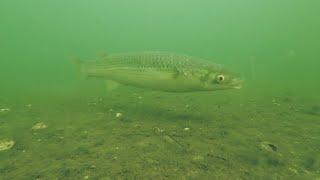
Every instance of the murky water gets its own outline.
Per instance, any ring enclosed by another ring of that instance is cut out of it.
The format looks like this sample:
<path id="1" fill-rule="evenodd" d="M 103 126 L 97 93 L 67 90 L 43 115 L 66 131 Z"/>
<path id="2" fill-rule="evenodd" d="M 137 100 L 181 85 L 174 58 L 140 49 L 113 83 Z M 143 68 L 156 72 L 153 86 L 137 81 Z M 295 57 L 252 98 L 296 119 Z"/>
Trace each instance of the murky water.
<path id="1" fill-rule="evenodd" d="M 319 2 L 284 1 L 192 1 L 173 0 L 155 1 L 138 0 L 78 1 L 17 1 L 1 0 L 0 8 L 0 179 L 278 179 L 320 179 L 320 134 L 319 57 Z M 107 91 L 103 80 L 79 77 L 71 60 L 77 58 L 85 61 L 116 52 L 162 51 L 187 54 L 217 63 L 241 75 L 244 81 L 242 89 L 184 93 L 170 93 L 120 85 L 116 90 Z"/>

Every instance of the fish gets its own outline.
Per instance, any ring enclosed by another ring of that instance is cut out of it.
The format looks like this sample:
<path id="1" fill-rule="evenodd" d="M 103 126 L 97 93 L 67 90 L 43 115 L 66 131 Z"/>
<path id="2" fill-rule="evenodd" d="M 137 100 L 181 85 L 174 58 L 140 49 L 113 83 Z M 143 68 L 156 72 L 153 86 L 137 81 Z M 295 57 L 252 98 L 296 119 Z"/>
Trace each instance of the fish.
<path id="1" fill-rule="evenodd" d="M 148 51 L 146 52 L 139 52 L 119 53 L 107 55 L 88 61 L 77 60 L 75 63 L 82 75 L 88 78 L 92 77 L 102 79 L 106 81 L 107 86 L 111 87 L 120 84 L 159 91 L 176 92 L 217 91 L 215 90 L 236 89 L 241 88 L 242 81 L 240 77 L 225 69 L 220 65 L 207 60 L 187 55 L 165 52 L 160 52 Z"/>

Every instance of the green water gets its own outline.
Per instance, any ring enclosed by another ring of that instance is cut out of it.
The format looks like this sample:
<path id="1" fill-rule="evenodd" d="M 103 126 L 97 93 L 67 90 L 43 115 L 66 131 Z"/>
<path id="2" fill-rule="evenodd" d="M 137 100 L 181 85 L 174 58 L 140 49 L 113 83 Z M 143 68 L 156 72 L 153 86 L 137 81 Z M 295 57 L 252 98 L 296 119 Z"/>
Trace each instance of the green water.
<path id="1" fill-rule="evenodd" d="M 0 112 L 0 142 L 14 141 L 14 146 L 0 152 L 0 179 L 320 179 L 320 85 L 319 81 L 320 37 L 320 1 L 281 0 L 259 1 L 254 0 L 222 1 L 142 0 L 72 1 L 0 0 L 0 109 L 5 109 Z M 78 78 L 70 59 L 77 58 L 88 60 L 103 54 L 153 50 L 188 54 L 210 60 L 242 75 L 245 80 L 242 89 L 209 92 L 179 93 L 160 92 L 123 86 L 112 92 L 106 92 L 103 80 Z M 32 130 L 33 126 L 40 122 L 48 126 L 44 129 Z"/>

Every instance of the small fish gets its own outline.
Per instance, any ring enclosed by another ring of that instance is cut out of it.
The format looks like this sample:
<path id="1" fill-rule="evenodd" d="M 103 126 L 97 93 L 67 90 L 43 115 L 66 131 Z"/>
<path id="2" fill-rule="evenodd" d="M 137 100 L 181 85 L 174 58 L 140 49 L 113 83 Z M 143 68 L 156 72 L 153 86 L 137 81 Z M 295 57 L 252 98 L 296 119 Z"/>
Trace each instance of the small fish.
<path id="1" fill-rule="evenodd" d="M 189 56 L 163 52 L 141 52 L 139 53 L 125 53 L 113 54 L 98 58 L 97 60 L 84 62 L 78 61 L 75 63 L 78 67 L 81 73 L 88 77 L 94 77 L 103 79 L 109 81 L 109 86 L 113 86 L 111 81 L 126 85 L 162 91 L 175 92 L 213 91 L 227 89 L 237 89 L 241 88 L 241 79 L 228 71 L 224 70 L 220 65 L 201 59 Z"/>

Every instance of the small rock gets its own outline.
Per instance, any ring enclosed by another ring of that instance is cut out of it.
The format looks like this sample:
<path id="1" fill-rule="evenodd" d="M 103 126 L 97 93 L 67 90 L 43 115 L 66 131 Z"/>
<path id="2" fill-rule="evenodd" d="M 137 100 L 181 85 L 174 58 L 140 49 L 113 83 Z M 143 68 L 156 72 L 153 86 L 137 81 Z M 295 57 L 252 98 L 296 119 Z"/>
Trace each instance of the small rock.
<path id="1" fill-rule="evenodd" d="M 191 129 L 187 127 L 183 129 L 185 130 L 183 131 L 189 131 Z"/>
<path id="2" fill-rule="evenodd" d="M 15 145 L 15 142 L 12 140 L 0 140 L 0 151 L 2 151 L 10 149 Z"/>
<path id="3" fill-rule="evenodd" d="M 39 122 L 35 124 L 32 128 L 32 130 L 38 130 L 47 128 L 47 125 L 41 122 Z"/>

